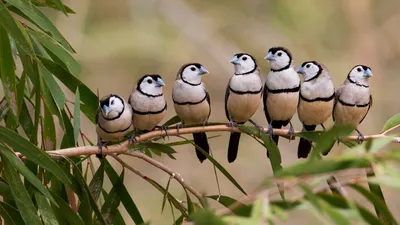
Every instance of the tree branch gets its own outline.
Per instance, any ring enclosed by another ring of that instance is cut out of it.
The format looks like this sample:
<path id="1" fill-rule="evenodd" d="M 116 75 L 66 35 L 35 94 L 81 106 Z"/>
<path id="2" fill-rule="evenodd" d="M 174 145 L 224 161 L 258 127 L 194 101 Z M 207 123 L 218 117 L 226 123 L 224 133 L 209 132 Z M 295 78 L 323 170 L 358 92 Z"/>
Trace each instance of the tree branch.
<path id="1" fill-rule="evenodd" d="M 225 125 L 212 125 L 208 126 L 203 126 L 182 128 L 178 130 L 176 129 L 167 129 L 168 136 L 178 136 L 184 134 L 188 134 L 200 132 L 218 132 L 222 131 L 231 132 L 231 131 L 238 132 L 243 132 L 237 128 L 232 128 Z M 71 157 L 71 156 L 88 155 L 98 154 L 98 146 L 83 146 L 81 147 L 76 147 L 57 150 L 47 151 L 47 153 L 57 156 L 58 155 L 66 156 Z M 117 144 L 109 146 L 102 151 L 105 155 L 113 153 L 125 153 L 129 151 L 128 146 L 128 140 Z M 141 135 L 136 137 L 137 141 L 136 143 L 142 143 L 156 137 L 162 137 L 166 136 L 165 131 L 161 130 L 155 130 Z M 289 137 L 289 131 L 284 129 L 274 129 L 274 135 Z M 382 138 L 387 137 L 384 133 L 380 134 L 368 135 L 364 136 L 365 140 Z M 357 141 L 358 136 L 349 136 L 349 137 L 341 139 L 347 141 Z M 400 137 L 393 137 L 392 140 L 393 143 L 400 143 Z M 264 132 L 268 132 L 268 129 L 264 127 Z M 300 133 L 300 131 L 295 131 L 294 134 Z"/>

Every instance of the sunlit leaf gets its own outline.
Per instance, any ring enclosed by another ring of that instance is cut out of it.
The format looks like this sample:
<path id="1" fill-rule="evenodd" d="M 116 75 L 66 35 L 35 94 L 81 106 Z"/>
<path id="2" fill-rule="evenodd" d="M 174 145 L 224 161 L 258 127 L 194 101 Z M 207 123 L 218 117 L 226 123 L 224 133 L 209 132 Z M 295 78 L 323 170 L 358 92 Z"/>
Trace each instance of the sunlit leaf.
<path id="1" fill-rule="evenodd" d="M 36 191 L 34 191 L 34 196 L 38 207 L 39 213 L 43 221 L 44 225 L 57 225 L 59 224 L 55 215 L 54 214 L 53 210 L 50 205 L 46 198 L 40 193 Z"/>
<path id="2" fill-rule="evenodd" d="M 315 147 L 311 152 L 309 158 L 309 160 L 315 159 L 318 154 L 322 153 L 326 153 L 330 151 L 330 149 L 336 141 L 337 139 L 335 138 L 340 137 L 345 137 L 349 135 L 354 129 L 354 128 L 348 125 L 336 125 L 326 132 L 323 132 L 320 137 L 316 143 Z"/>
<path id="3" fill-rule="evenodd" d="M 388 130 L 400 124 L 400 113 L 398 114 L 397 114 L 393 116 L 388 120 L 386 122 L 381 132 L 387 131 Z"/>

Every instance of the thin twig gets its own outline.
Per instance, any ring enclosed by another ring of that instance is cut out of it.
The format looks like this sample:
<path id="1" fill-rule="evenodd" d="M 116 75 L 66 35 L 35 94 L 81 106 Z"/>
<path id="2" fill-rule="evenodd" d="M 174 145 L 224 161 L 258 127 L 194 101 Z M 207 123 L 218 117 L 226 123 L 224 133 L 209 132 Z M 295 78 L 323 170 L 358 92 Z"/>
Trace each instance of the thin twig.
<path id="1" fill-rule="evenodd" d="M 381 134 L 385 135 L 390 132 L 398 128 L 400 128 L 400 124 L 399 124 L 395 126 L 381 133 Z"/>
<path id="2" fill-rule="evenodd" d="M 169 137 L 170 136 L 178 136 L 184 134 L 188 134 L 202 132 L 218 132 L 222 131 L 231 132 L 243 132 L 238 128 L 232 128 L 225 125 L 211 125 L 209 126 L 203 126 L 183 128 L 179 129 L 179 134 L 177 129 L 168 129 L 167 133 Z M 73 156 L 98 154 L 98 146 L 83 146 L 79 147 L 68 148 L 57 150 L 47 151 L 47 153 L 54 155 Z M 128 152 L 128 140 L 117 144 L 109 146 L 103 150 L 103 154 L 118 153 L 118 154 Z M 136 143 L 142 143 L 156 137 L 162 137 L 166 136 L 166 132 L 162 130 L 155 130 L 141 135 L 136 137 L 137 141 Z M 284 129 L 274 129 L 274 135 L 289 137 L 290 135 L 288 130 Z M 389 137 L 383 134 L 375 134 L 373 135 L 368 135 L 364 136 L 365 140 L 382 138 Z M 359 136 L 349 136 L 341 140 L 348 141 L 357 141 Z M 400 143 L 400 137 L 393 137 L 392 140 L 393 143 Z M 300 131 L 295 131 L 294 134 L 300 133 Z M 267 132 L 267 128 L 264 128 L 264 132 Z"/>
<path id="3" fill-rule="evenodd" d="M 160 162 L 153 159 L 142 153 L 138 151 L 133 151 L 135 152 L 129 152 L 123 153 L 123 154 L 142 159 L 143 160 L 158 168 L 167 173 L 173 178 L 181 184 L 183 188 L 187 189 L 190 192 L 199 200 L 200 204 L 204 205 L 203 204 L 202 195 L 195 189 L 184 181 L 180 174 L 173 171 L 169 168 Z"/>

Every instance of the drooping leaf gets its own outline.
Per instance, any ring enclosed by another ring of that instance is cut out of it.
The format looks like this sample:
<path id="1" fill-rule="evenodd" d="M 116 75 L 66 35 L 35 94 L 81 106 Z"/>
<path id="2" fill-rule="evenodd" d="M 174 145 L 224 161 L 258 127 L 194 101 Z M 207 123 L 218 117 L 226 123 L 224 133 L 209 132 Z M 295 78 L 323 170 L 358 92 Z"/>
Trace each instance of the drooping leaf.
<path id="1" fill-rule="evenodd" d="M 0 216 L 4 221 L 7 225 L 17 225 L 24 224 L 24 222 L 19 211 L 17 209 L 10 205 L 4 202 L 0 202 Z"/>
<path id="2" fill-rule="evenodd" d="M 120 197 L 122 203 L 130 216 L 135 223 L 136 224 L 140 224 L 144 223 L 144 221 L 137 207 L 129 193 L 126 188 L 124 184 L 122 183 L 118 193 Z M 118 175 L 113 168 L 106 159 L 104 159 L 105 163 L 105 170 L 111 182 L 111 183 L 116 184 L 120 182 L 119 180 L 119 176 Z"/>
<path id="3" fill-rule="evenodd" d="M 93 197 L 97 202 L 98 200 L 103 186 L 104 176 L 104 163 L 105 161 L 103 160 L 100 165 L 93 177 L 89 185 L 90 192 L 91 192 Z"/>
<path id="4" fill-rule="evenodd" d="M 23 51 L 30 56 L 34 56 L 33 49 L 32 45 L 25 30 L 24 30 L 19 22 L 14 19 L 6 7 L 4 2 L 2 0 L 0 3 L 0 26 L 2 26 L 13 38 L 17 44 L 19 46 L 20 46 Z"/>
<path id="5" fill-rule="evenodd" d="M 17 93 L 16 76 L 14 67 L 14 63 L 13 56 L 11 50 L 10 40 L 6 31 L 3 27 L 0 26 L 0 76 L 2 84 L 4 91 L 4 95 L 8 103 L 10 109 L 8 115 L 9 116 L 7 125 L 9 125 L 9 128 L 13 130 L 17 127 L 18 123 L 18 110 Z"/>
<path id="6" fill-rule="evenodd" d="M 84 84 L 70 73 L 64 69 L 64 68 L 50 60 L 42 57 L 37 57 L 42 61 L 43 65 L 61 81 L 67 88 L 73 92 L 75 92 L 79 86 L 81 101 L 85 104 L 81 104 L 81 108 L 83 113 L 88 117 L 88 119 L 95 123 L 95 115 L 98 105 L 98 99 L 96 95 Z"/>
<path id="7" fill-rule="evenodd" d="M 41 225 L 40 220 L 36 212 L 36 209 L 30 197 L 21 180 L 19 175 L 10 162 L 2 153 L 1 156 L 4 167 L 4 172 L 11 189 L 12 196 L 21 214 L 22 218 L 26 224 L 35 225 Z"/>
<path id="8" fill-rule="evenodd" d="M 0 145 L 0 151 L 3 157 L 7 159 L 10 164 L 20 173 L 23 175 L 25 179 L 29 181 L 35 188 L 47 198 L 54 203 L 56 202 L 47 189 L 37 177 L 36 175 L 31 172 L 19 158 L 18 158 L 10 151 L 4 146 Z"/>
<path id="9" fill-rule="evenodd" d="M 36 191 L 34 191 L 34 196 L 38 207 L 39 213 L 43 221 L 44 225 L 57 225 L 59 224 L 57 219 L 49 203 L 45 197 L 45 196 L 40 193 Z"/>
<path id="10" fill-rule="evenodd" d="M 236 215 L 245 217 L 249 217 L 251 212 L 252 206 L 250 205 L 245 205 L 232 198 L 228 196 L 220 195 L 222 196 L 215 195 L 211 195 L 213 196 L 206 196 L 209 198 L 213 199 L 217 201 L 224 206 L 232 210 L 232 212 Z M 236 207 L 232 208 L 230 207 L 234 205 Z"/>
<path id="11" fill-rule="evenodd" d="M 162 125 L 167 127 L 171 125 L 176 124 L 182 121 L 181 120 L 179 117 L 180 116 L 175 115 L 177 116 L 175 116 L 171 118 Z"/>
<path id="12" fill-rule="evenodd" d="M 74 137 L 75 143 L 77 143 L 79 134 L 80 132 L 80 96 L 79 87 L 77 87 L 75 94 L 74 114 Z"/>
<path id="13" fill-rule="evenodd" d="M 0 139 L 5 143 L 15 150 L 20 152 L 29 159 L 46 170 L 50 172 L 57 177 L 60 181 L 69 186 L 73 191 L 77 192 L 78 188 L 72 177 L 64 172 L 54 160 L 46 153 L 39 149 L 34 145 L 20 136 L 14 132 L 4 127 L 0 127 Z"/>
<path id="14" fill-rule="evenodd" d="M 200 210 L 195 213 L 194 213 L 190 216 L 190 220 L 194 222 L 197 225 L 226 225 L 227 223 L 223 221 L 220 217 L 217 216 L 212 212 L 208 210 Z"/>
<path id="15" fill-rule="evenodd" d="M 386 122 L 381 132 L 384 132 L 391 128 L 392 128 L 400 124 L 400 113 L 398 114 L 397 114 L 393 116 L 387 121 Z"/>
<path id="16" fill-rule="evenodd" d="M 68 204 L 68 203 L 64 201 L 65 200 L 56 194 L 54 192 L 53 195 L 56 201 L 57 201 L 58 207 L 52 204 L 52 208 L 55 213 L 57 218 L 58 218 L 58 221 L 65 221 L 69 223 L 67 224 L 80 225 L 84 225 L 84 223 L 78 214 L 76 214 Z"/>
<path id="17" fill-rule="evenodd" d="M 46 104 L 44 104 L 44 117 L 43 122 L 42 137 L 44 145 L 44 149 L 46 150 L 50 150 L 55 149 L 56 145 L 56 133 L 54 121 L 53 117 L 51 113 Z"/>
<path id="18" fill-rule="evenodd" d="M 121 201 L 120 196 L 118 193 L 121 188 L 123 180 L 124 180 L 124 172 L 123 170 L 119 178 L 119 183 L 113 184 L 113 186 L 106 199 L 102 207 L 101 212 L 107 223 L 108 224 L 112 224 L 113 221 L 116 214 L 118 210 L 118 207 Z"/>
<path id="19" fill-rule="evenodd" d="M 40 63 L 39 66 L 40 73 L 42 76 L 53 97 L 55 102 L 57 105 L 59 109 L 63 109 L 64 105 L 66 102 L 66 98 L 64 93 L 54 78 L 48 70 Z"/>
<path id="20" fill-rule="evenodd" d="M 225 168 L 212 157 L 206 152 L 201 148 L 195 144 L 196 143 L 190 141 L 190 143 L 197 148 L 197 150 L 201 151 L 204 156 L 219 170 L 227 179 L 228 177 L 228 180 L 244 194 L 247 195 L 247 194 L 244 190 L 234 178 Z M 188 141 L 189 141 L 189 140 L 183 137 L 180 137 Z"/>
<path id="21" fill-rule="evenodd" d="M 168 193 L 171 180 L 171 176 L 168 180 L 167 184 L 165 189 L 166 191 L 163 198 L 161 212 L 163 212 L 167 198 L 167 193 Z"/>

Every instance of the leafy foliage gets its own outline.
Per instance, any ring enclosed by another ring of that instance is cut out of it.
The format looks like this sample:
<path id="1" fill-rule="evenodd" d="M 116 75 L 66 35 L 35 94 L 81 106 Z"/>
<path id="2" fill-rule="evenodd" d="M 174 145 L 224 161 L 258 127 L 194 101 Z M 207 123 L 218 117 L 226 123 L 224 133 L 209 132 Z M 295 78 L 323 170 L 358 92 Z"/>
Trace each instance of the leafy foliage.
<path id="1" fill-rule="evenodd" d="M 0 217 L 8 224 L 127 224 L 129 218 L 123 218 L 120 211 L 123 206 L 134 224 L 147 224 L 151 218 L 143 218 L 139 210 L 146 205 L 137 206 L 124 183 L 125 169 L 118 175 L 107 159 L 102 159 L 100 166 L 94 168 L 90 157 L 76 156 L 69 158 L 50 155 L 45 151 L 60 148 L 77 147 L 80 140 L 91 143 L 82 132 L 80 126 L 81 112 L 93 123 L 98 105 L 98 97 L 83 83 L 77 78 L 81 71 L 80 65 L 74 58 L 75 51 L 49 19 L 38 7 L 46 7 L 67 14 L 75 12 L 59 0 L 5 0 L 0 2 L 0 76 L 5 96 L 0 102 L 0 155 L 1 159 L 0 194 L 3 200 L 0 204 Z M 270 152 L 270 163 L 274 174 L 266 179 L 251 199 L 247 197 L 240 200 L 219 194 L 196 199 L 188 189 L 183 187 L 185 201 L 181 201 L 169 191 L 172 175 L 165 186 L 137 171 L 140 176 L 162 194 L 160 205 L 163 211 L 170 205 L 175 224 L 181 224 L 185 221 L 193 221 L 197 224 L 255 224 L 266 223 L 273 224 L 277 220 L 285 220 L 292 211 L 300 209 L 309 211 L 322 223 L 350 224 L 354 221 L 372 224 L 397 224 L 396 218 L 386 203 L 380 185 L 400 189 L 400 179 L 395 163 L 400 162 L 400 153 L 381 150 L 393 140 L 389 137 L 372 140 L 360 145 L 349 142 L 344 142 L 351 150 L 339 155 L 322 160 L 320 155 L 330 148 L 338 136 L 343 137 L 349 135 L 352 129 L 345 127 L 335 127 L 326 132 L 303 132 L 296 135 L 313 141 L 315 146 L 308 160 L 284 167 L 278 146 L 264 133 L 253 127 L 241 126 L 240 130 L 253 138 Z M 173 146 L 195 143 L 191 140 L 159 143 L 160 137 L 147 142 L 136 145 L 136 149 L 144 150 L 149 155 L 165 156 L 175 159 Z M 367 176 L 354 178 L 336 183 L 329 183 L 329 188 L 318 188 L 328 177 L 352 168 L 367 169 Z M 327 191 L 344 187 L 352 188 L 374 206 L 375 212 L 339 192 L 331 193 Z M 248 194 L 233 176 L 211 155 L 200 149 L 207 158 L 244 196 Z M 400 115 L 394 115 L 383 127 L 382 132 L 395 130 L 400 125 Z M 269 195 L 275 187 L 277 183 L 282 200 L 270 200 Z M 73 101 L 68 101 L 60 85 L 63 85 L 76 95 Z M 207 199 L 216 201 L 226 208 L 215 210 L 207 206 Z M 181 122 L 176 115 L 163 125 L 169 126 Z M 62 140 L 56 140 L 56 127 L 60 127 L 64 134 Z M 302 194 L 294 197 L 283 191 L 295 189 Z M 106 190 L 103 185 L 107 177 L 113 186 Z M 22 72 L 18 75 L 16 65 L 22 65 Z M 92 174 L 90 181 L 88 173 Z M 179 213 L 175 219 L 175 212 Z"/>

